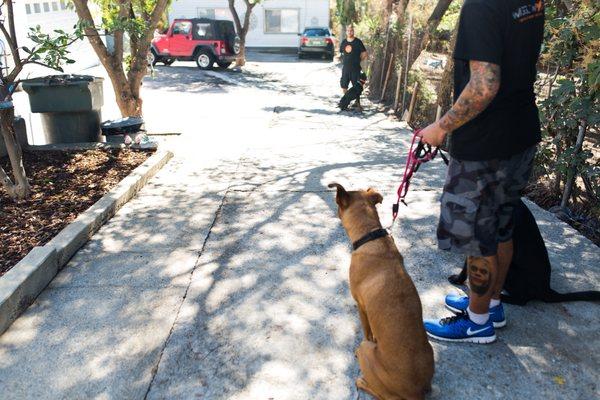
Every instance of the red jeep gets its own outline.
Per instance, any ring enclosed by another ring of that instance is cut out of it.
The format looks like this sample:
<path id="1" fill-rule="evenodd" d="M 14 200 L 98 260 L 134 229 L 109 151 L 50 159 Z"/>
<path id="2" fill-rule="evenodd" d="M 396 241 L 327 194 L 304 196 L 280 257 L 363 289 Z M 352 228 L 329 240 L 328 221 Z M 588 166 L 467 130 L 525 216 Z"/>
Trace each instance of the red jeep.
<path id="1" fill-rule="evenodd" d="M 206 19 L 202 18 L 176 19 L 166 33 L 153 38 L 149 55 L 149 62 L 155 65 L 158 61 L 168 66 L 176 60 L 187 61 L 195 60 L 199 68 L 204 70 L 211 69 L 215 62 L 222 68 L 227 68 L 235 60 L 240 48 L 239 38 L 236 34 L 232 21 Z"/>

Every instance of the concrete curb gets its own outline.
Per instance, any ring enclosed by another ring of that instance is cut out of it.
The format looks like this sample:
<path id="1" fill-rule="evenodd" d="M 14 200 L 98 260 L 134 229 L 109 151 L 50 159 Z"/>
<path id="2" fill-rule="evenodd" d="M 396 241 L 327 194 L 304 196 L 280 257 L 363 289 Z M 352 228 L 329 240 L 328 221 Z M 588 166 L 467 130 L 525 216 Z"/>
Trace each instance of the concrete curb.
<path id="1" fill-rule="evenodd" d="M 99 142 L 83 142 L 79 143 L 56 144 L 38 145 L 28 145 L 23 148 L 30 151 L 80 151 L 102 149 L 124 149 L 129 148 L 137 150 L 157 150 L 158 145 L 154 143 L 145 147 L 134 144 L 128 146 L 123 143 Z"/>
<path id="2" fill-rule="evenodd" d="M 0 278 L 0 334 L 7 330 L 20 314 L 24 312 L 77 251 L 84 244 L 89 240 L 94 233 L 143 187 L 147 181 L 171 159 L 173 155 L 170 151 L 158 151 L 138 167 L 98 201 L 69 224 L 44 246 L 34 248 L 15 266 Z"/>

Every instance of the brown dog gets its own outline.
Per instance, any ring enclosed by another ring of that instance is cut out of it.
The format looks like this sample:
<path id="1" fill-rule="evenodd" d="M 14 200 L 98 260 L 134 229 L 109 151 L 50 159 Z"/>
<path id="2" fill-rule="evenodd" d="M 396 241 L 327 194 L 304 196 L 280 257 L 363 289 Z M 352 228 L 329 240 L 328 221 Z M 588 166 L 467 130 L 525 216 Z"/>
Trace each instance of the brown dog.
<path id="1" fill-rule="evenodd" d="M 416 289 L 403 264 L 403 259 L 391 237 L 383 232 L 375 205 L 382 202 L 382 196 L 371 188 L 366 191 L 347 191 L 339 184 L 333 183 L 328 186 L 337 188 L 336 202 L 338 206 L 338 214 L 351 241 L 355 243 L 371 232 L 379 232 L 384 236 L 365 242 L 352 253 L 350 269 L 350 289 L 353 297 L 357 302 L 365 339 L 356 351 L 363 376 L 356 380 L 357 387 L 382 400 L 409 399 L 423 399 L 426 393 L 430 391 L 434 368 L 433 351 L 427 339 L 423 324 L 421 303 Z"/>

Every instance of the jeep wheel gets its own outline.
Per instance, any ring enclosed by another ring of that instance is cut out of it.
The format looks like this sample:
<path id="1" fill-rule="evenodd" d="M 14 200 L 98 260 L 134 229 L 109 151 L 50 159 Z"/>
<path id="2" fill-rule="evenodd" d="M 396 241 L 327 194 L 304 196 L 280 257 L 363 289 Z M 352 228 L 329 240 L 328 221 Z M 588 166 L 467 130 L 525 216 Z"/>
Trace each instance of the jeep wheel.
<path id="1" fill-rule="evenodd" d="M 209 50 L 204 49 L 197 52 L 195 57 L 197 65 L 200 69 L 204 70 L 208 70 L 212 69 L 215 59 L 213 55 Z"/>
<path id="2" fill-rule="evenodd" d="M 217 62 L 218 66 L 221 68 L 225 69 L 229 67 L 232 63 L 233 62 Z"/>
<path id="3" fill-rule="evenodd" d="M 169 66 L 176 60 L 172 58 L 166 58 L 162 60 L 162 62 L 165 66 Z"/>

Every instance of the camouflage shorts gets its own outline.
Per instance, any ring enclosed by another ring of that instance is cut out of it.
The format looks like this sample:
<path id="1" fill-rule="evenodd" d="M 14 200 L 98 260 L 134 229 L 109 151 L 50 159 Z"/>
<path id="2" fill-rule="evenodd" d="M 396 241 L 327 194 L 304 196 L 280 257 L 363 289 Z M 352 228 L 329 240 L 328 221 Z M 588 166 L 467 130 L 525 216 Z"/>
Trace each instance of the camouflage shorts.
<path id="1" fill-rule="evenodd" d="M 516 202 L 520 199 L 521 193 L 528 181 L 531 171 L 536 150 L 534 146 L 508 159 L 479 161 L 463 161 L 452 159 L 449 165 L 441 201 L 441 212 L 437 235 L 440 249 L 472 256 L 491 256 L 496 254 L 498 243 L 510 240 L 512 236 L 513 224 L 512 216 Z"/>

